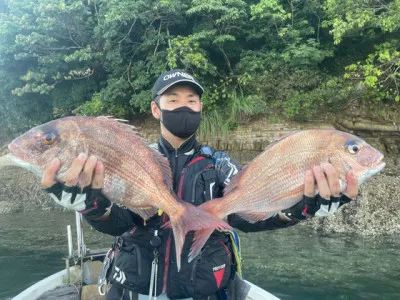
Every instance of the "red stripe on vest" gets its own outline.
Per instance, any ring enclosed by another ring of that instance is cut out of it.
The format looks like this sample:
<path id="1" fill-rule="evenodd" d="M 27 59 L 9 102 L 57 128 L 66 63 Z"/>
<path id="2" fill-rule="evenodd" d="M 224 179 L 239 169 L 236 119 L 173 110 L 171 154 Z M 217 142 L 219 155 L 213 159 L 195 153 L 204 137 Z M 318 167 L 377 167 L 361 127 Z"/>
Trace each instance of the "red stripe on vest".
<path id="1" fill-rule="evenodd" d="M 164 269 L 163 286 L 163 292 L 166 293 L 167 291 L 168 272 L 169 271 L 170 259 L 171 241 L 171 234 L 170 234 L 167 241 L 165 257 L 164 265 Z M 157 281 L 156 284 L 157 286 Z"/>
<path id="2" fill-rule="evenodd" d="M 178 196 L 182 201 L 182 196 L 183 188 L 184 178 L 187 171 L 187 168 L 191 165 L 199 161 L 204 159 L 206 157 L 202 156 L 199 156 L 191 161 L 185 168 L 182 175 L 181 176 L 178 191 Z"/>
<path id="3" fill-rule="evenodd" d="M 203 160 L 201 159 L 205 159 L 205 157 L 204 156 L 200 156 L 196 158 L 191 161 L 188 165 L 189 166 L 197 162 L 198 161 Z"/>

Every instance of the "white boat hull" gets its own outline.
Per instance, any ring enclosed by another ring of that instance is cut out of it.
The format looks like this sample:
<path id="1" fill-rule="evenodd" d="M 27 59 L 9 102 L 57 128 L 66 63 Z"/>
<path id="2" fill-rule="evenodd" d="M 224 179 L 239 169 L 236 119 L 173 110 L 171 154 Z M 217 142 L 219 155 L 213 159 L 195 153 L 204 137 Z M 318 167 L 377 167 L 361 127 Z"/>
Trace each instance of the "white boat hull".
<path id="1" fill-rule="evenodd" d="M 13 298 L 11 300 L 35 300 L 45 293 L 45 292 L 50 291 L 58 287 L 65 286 L 66 282 L 67 273 L 65 269 L 61 271 L 56 273 L 34 284 Z M 70 269 L 71 278 L 80 278 L 81 270 L 79 266 L 71 266 Z"/>
<path id="2" fill-rule="evenodd" d="M 36 283 L 13 298 L 11 300 L 36 300 L 45 293 L 52 290 L 66 285 L 66 278 L 67 274 L 66 270 L 62 270 Z M 266 291 L 248 281 L 245 282 L 250 285 L 250 290 L 246 300 L 278 300 L 280 299 Z M 79 278 L 81 270 L 79 266 L 74 266 L 70 268 L 71 278 Z M 165 297 L 157 297 L 157 300 L 166 300 L 169 298 Z M 146 299 L 148 298 L 145 296 L 138 299 Z"/>

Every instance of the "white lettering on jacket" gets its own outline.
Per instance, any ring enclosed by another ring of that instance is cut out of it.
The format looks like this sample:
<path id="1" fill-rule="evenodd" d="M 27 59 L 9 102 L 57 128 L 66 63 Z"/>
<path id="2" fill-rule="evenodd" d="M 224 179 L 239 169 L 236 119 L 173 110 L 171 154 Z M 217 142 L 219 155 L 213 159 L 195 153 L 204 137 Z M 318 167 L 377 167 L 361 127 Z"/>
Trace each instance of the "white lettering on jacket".
<path id="1" fill-rule="evenodd" d="M 224 264 L 219 266 L 213 267 L 213 272 L 220 270 L 225 268 L 226 264 Z"/>

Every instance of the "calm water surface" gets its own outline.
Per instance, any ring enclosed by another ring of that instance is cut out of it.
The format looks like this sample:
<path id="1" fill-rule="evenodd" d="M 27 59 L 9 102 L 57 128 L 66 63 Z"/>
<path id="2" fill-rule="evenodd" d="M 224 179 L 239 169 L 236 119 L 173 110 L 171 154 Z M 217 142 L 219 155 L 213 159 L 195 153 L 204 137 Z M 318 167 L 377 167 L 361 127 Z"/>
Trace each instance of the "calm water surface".
<path id="1" fill-rule="evenodd" d="M 324 235 L 306 230 L 300 225 L 292 228 L 260 233 L 241 234 L 245 278 L 283 299 L 400 299 L 400 237 L 366 238 L 350 235 Z M 0 299 L 9 299 L 35 282 L 60 270 L 65 266 L 61 258 L 67 254 L 66 226 L 74 223 L 74 213 L 53 212 L 24 213 L 0 216 Z M 107 247 L 111 244 L 111 237 L 95 232 L 86 227 L 86 242 L 90 248 Z"/>

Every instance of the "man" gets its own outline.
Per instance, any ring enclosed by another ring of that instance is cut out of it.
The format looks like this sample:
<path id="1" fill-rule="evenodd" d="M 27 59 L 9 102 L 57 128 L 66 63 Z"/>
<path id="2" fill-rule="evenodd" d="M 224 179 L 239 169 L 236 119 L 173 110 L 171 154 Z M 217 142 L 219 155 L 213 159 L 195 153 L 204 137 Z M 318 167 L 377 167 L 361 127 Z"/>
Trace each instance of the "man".
<path id="1" fill-rule="evenodd" d="M 106 299 L 137 299 L 137 294 L 160 294 L 163 289 L 169 298 L 174 299 L 191 298 L 196 299 L 224 299 L 223 292 L 235 271 L 235 262 L 230 241 L 225 233 L 215 231 L 199 255 L 190 264 L 186 259 L 182 259 L 182 268 L 178 273 L 174 255 L 174 247 L 170 229 L 161 226 L 168 221 L 168 217 L 162 211 L 145 222 L 138 216 L 125 208 L 114 205 L 101 194 L 104 178 L 104 165 L 94 157 L 81 154 L 73 162 L 64 183 L 57 183 L 55 177 L 61 163 L 56 159 L 46 168 L 42 180 L 42 184 L 48 192 L 57 195 L 61 205 L 81 212 L 88 222 L 98 231 L 119 237 L 114 244 L 115 255 L 113 265 L 108 277 L 112 285 Z M 172 70 L 161 75 L 155 83 L 152 92 L 151 112 L 156 119 L 160 120 L 161 138 L 159 142 L 150 146 L 165 155 L 169 160 L 173 175 L 173 188 L 179 198 L 195 205 L 199 205 L 213 198 L 221 197 L 225 186 L 238 171 L 239 167 L 226 153 L 215 151 L 209 147 L 200 145 L 194 135 L 199 126 L 203 104 L 201 100 L 204 89 L 191 75 L 181 70 Z M 346 196 L 340 194 L 338 173 L 329 163 L 305 172 L 305 185 L 303 201 L 288 209 L 268 219 L 251 224 L 233 214 L 227 218 L 230 225 L 246 232 L 268 230 L 287 227 L 313 216 L 325 216 L 334 213 L 340 205 L 347 203 L 358 194 L 358 185 L 353 173 L 347 173 L 348 186 Z M 181 257 L 187 257 L 193 237 L 193 233 L 188 233 Z M 319 193 L 315 198 L 314 187 L 316 181 Z M 78 183 L 86 182 L 88 186 L 75 187 Z"/>

